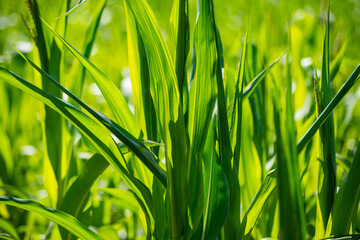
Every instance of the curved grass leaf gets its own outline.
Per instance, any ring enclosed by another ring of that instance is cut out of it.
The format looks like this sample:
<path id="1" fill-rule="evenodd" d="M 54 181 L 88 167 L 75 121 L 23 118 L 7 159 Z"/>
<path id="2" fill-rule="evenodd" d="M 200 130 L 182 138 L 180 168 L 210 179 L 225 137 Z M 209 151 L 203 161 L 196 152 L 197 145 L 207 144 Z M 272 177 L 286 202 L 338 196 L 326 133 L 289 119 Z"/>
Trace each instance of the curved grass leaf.
<path id="1" fill-rule="evenodd" d="M 40 203 L 30 200 L 26 200 L 13 197 L 9 196 L 0 196 L 0 203 L 6 204 L 42 215 L 50 220 L 55 222 L 65 228 L 72 233 L 82 239 L 87 240 L 101 240 L 102 238 L 97 235 L 92 231 L 87 228 L 74 218 L 70 215 L 61 211 L 49 208 L 40 204 Z"/>
<path id="2" fill-rule="evenodd" d="M 265 178 L 261 186 L 255 196 L 241 221 L 241 225 L 239 231 L 236 238 L 240 240 L 245 239 L 250 239 L 251 232 L 254 227 L 257 220 L 266 202 L 269 197 L 274 191 L 277 185 L 277 174 L 276 170 L 271 170 Z"/>
<path id="3" fill-rule="evenodd" d="M 245 88 L 245 89 L 243 92 L 243 98 L 244 100 L 248 98 L 255 90 L 258 85 L 260 84 L 265 77 L 268 72 L 270 71 L 273 66 L 275 66 L 284 55 L 287 52 L 283 52 L 285 53 L 282 53 L 280 57 L 279 57 L 267 67 L 258 74 Z"/>
<path id="4" fill-rule="evenodd" d="M 299 154 L 314 135 L 337 105 L 359 79 L 360 73 L 360 64 L 359 64 L 348 79 L 346 81 L 336 95 L 324 109 L 319 116 L 311 126 L 308 130 L 298 142 L 297 145 L 297 153 Z"/>
<path id="5" fill-rule="evenodd" d="M 58 18 L 64 17 L 70 15 L 72 13 L 85 3 L 87 0 L 80 0 L 75 6 L 63 14 L 57 17 Z"/>
<path id="6" fill-rule="evenodd" d="M 150 77 L 151 81 L 150 88 L 155 108 L 158 118 L 158 124 L 161 137 L 165 144 L 165 151 L 170 194 L 172 215 L 172 233 L 174 238 L 181 238 L 184 233 L 187 212 L 188 194 L 188 183 L 187 178 L 183 175 L 188 172 L 186 135 L 182 109 L 175 70 L 171 57 L 161 33 L 160 28 L 154 14 L 145 0 L 139 0 L 135 1 L 129 0 L 124 0 L 126 9 L 128 7 L 133 15 L 143 41 L 148 59 Z"/>
<path id="7" fill-rule="evenodd" d="M 149 150 L 139 141 L 130 134 L 124 129 L 108 118 L 104 115 L 94 110 L 61 85 L 50 76 L 38 67 L 29 59 L 25 56 L 19 52 L 20 55 L 24 57 L 39 73 L 52 83 L 56 85 L 61 91 L 65 93 L 72 99 L 85 109 L 93 116 L 99 121 L 115 135 L 121 141 L 144 163 L 155 176 L 159 178 L 163 185 L 166 186 L 166 175 L 164 171 L 160 168 L 153 153 Z"/>
<path id="8" fill-rule="evenodd" d="M 140 137 L 140 129 L 126 102 L 126 101 L 121 93 L 114 83 L 110 80 L 95 66 L 86 58 L 82 55 L 54 30 L 43 19 L 43 22 L 53 33 L 68 49 L 81 63 L 89 72 L 92 76 L 101 91 L 111 110 L 117 122 L 120 126 L 128 131 L 136 137 Z"/>
<path id="9" fill-rule="evenodd" d="M 107 132 L 96 122 L 91 118 L 76 108 L 71 105 L 66 103 L 59 99 L 40 89 L 8 70 L 0 68 L 0 79 L 1 79 L 25 92 L 26 92 L 35 97 L 59 113 L 77 127 L 90 141 L 95 147 L 120 174 L 120 175 L 129 188 L 133 190 L 137 194 L 145 201 L 149 209 L 152 209 L 152 200 L 150 190 L 141 182 L 130 174 L 125 166 L 126 166 L 126 162 L 116 146 L 115 142 Z"/>

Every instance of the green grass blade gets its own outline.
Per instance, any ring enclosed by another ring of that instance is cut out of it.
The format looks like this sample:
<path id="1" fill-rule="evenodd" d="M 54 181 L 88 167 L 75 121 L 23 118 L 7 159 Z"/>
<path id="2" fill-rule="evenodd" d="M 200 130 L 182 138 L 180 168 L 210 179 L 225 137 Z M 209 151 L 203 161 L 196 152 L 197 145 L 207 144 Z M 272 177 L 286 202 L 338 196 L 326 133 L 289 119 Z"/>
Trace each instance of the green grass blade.
<path id="1" fill-rule="evenodd" d="M 190 147 L 189 150 L 189 182 L 198 183 L 189 185 L 190 191 L 190 211 L 192 223 L 195 229 L 201 218 L 204 204 L 203 185 L 203 177 L 202 160 L 204 148 L 215 104 L 216 96 L 216 72 L 214 68 L 216 66 L 217 58 L 216 41 L 215 43 L 216 33 L 213 27 L 213 22 L 211 10 L 211 1 L 201 0 L 198 3 L 198 14 L 194 32 L 194 48 L 196 56 L 196 69 L 194 77 L 191 81 L 191 85 L 189 95 L 188 118 L 188 130 Z"/>
<path id="2" fill-rule="evenodd" d="M 152 200 L 150 190 L 142 183 L 128 172 L 125 161 L 118 148 L 115 142 L 106 130 L 91 118 L 76 108 L 71 105 L 66 103 L 33 85 L 10 71 L 2 68 L 0 68 L 0 79 L 18 88 L 23 91 L 28 93 L 41 101 L 59 113 L 80 130 L 96 149 L 99 153 L 103 155 L 110 164 L 117 170 L 124 181 L 128 186 L 131 189 L 145 201 L 149 209 L 152 209 Z"/>
<path id="3" fill-rule="evenodd" d="M 80 223 L 80 222 L 70 215 L 61 211 L 49 208 L 40 204 L 40 203 L 30 200 L 26 200 L 13 197 L 4 196 L 0 196 L 0 203 L 9 205 L 39 214 L 60 225 L 78 237 L 84 240 L 101 240 L 102 238 L 94 233 L 94 232 L 90 230 Z"/>
<path id="4" fill-rule="evenodd" d="M 238 216 L 240 216 L 240 188 L 237 169 L 233 163 L 233 156 L 230 138 L 230 132 L 227 114 L 225 93 L 224 88 L 224 84 L 222 74 L 222 45 L 219 33 L 216 26 L 215 20 L 214 5 L 213 1 L 211 1 L 211 7 L 213 22 L 213 30 L 216 34 L 215 40 L 217 53 L 216 72 L 217 89 L 218 91 L 217 99 L 218 109 L 218 131 L 219 153 L 219 158 L 229 184 L 230 192 L 230 198 L 229 213 L 224 226 L 225 239 L 235 239 L 239 228 L 238 220 Z"/>
<path id="5" fill-rule="evenodd" d="M 168 187 L 170 191 L 172 218 L 172 232 L 173 238 L 182 238 L 185 232 L 185 220 L 187 216 L 188 194 L 188 184 L 187 179 L 184 174 L 188 171 L 187 155 L 187 147 L 185 127 L 183 116 L 182 108 L 175 69 L 171 59 L 169 51 L 162 36 L 159 26 L 154 14 L 145 0 L 132 1 L 130 0 L 125 0 L 125 8 L 129 8 L 133 15 L 144 43 L 145 48 L 148 59 L 151 84 L 150 89 L 157 115 L 160 135 L 165 144 L 165 150 L 168 179 Z"/>
<path id="6" fill-rule="evenodd" d="M 175 39 L 175 44 L 176 48 L 175 55 L 175 69 L 177 77 L 180 96 L 181 100 L 183 98 L 183 94 L 187 92 L 188 87 L 187 86 L 187 77 L 186 62 L 189 51 L 189 40 L 190 36 L 189 31 L 189 16 L 188 0 L 174 0 L 171 16 L 172 27 Z"/>
<path id="7" fill-rule="evenodd" d="M 308 130 L 298 142 L 297 145 L 297 152 L 299 155 L 306 145 L 315 134 L 325 121 L 330 115 L 336 106 L 355 84 L 359 79 L 360 73 L 360 64 L 359 64 L 348 79 L 346 81 L 336 95 L 324 109 L 316 120 L 311 126 Z"/>
<path id="8" fill-rule="evenodd" d="M 231 125 L 230 132 L 232 144 L 234 155 L 234 163 L 238 172 L 239 170 L 240 155 L 241 145 L 241 130 L 243 102 L 243 92 L 245 72 L 245 63 L 247 47 L 248 35 L 248 29 L 246 32 L 242 50 L 241 60 L 238 72 L 238 75 L 235 87 L 235 94 L 233 102 L 234 102 L 231 117 Z"/>
<path id="9" fill-rule="evenodd" d="M 83 56 L 89 60 L 95 41 L 96 35 L 100 25 L 100 21 L 107 2 L 107 0 L 98 1 L 96 8 L 92 12 L 92 20 L 88 29 L 87 30 L 84 41 L 82 49 Z M 77 96 L 82 96 L 84 82 L 85 78 L 86 68 L 78 61 L 74 61 L 71 67 L 70 72 L 71 86 L 69 89 Z"/>
<path id="10" fill-rule="evenodd" d="M 346 39 L 344 43 L 343 43 L 336 56 L 330 63 L 330 79 L 331 81 L 334 80 L 335 76 L 336 76 L 340 69 L 340 66 L 344 58 L 345 53 L 347 48 L 347 41 Z"/>
<path id="11" fill-rule="evenodd" d="M 353 216 L 357 214 L 360 192 L 360 176 L 359 172 L 360 166 L 360 144 L 359 144 L 356 151 L 355 156 L 352 163 L 349 171 L 346 176 L 344 181 L 341 185 L 335 200 L 332 208 L 327 226 L 326 233 L 327 236 L 336 236 L 340 235 L 349 234 L 351 223 Z"/>
<path id="12" fill-rule="evenodd" d="M 244 216 L 242 219 L 240 228 L 237 237 L 238 240 L 246 239 L 250 239 L 251 232 L 255 226 L 255 224 L 260 215 L 267 200 L 273 193 L 277 185 L 277 175 L 276 177 L 277 172 L 273 169 L 265 178 L 262 184 L 251 203 Z"/>
<path id="13" fill-rule="evenodd" d="M 243 236 L 250 235 L 251 231 L 254 226 L 257 219 L 260 214 L 262 207 L 269 196 L 277 186 L 276 181 L 276 170 L 268 174 L 251 204 L 249 208 L 245 214 L 243 220 L 241 224 L 241 231 L 238 236 L 238 239 L 243 239 Z M 340 90 L 314 123 L 300 140 L 297 144 L 297 154 L 300 154 L 306 145 L 314 135 L 329 114 L 336 106 L 351 88 L 356 82 L 360 74 L 360 64 L 354 71 Z"/>
<path id="14" fill-rule="evenodd" d="M 157 163 L 156 158 L 153 153 L 144 146 L 141 141 L 140 141 L 135 138 L 129 133 L 124 129 L 108 118 L 104 115 L 94 110 L 75 96 L 65 88 L 56 81 L 49 75 L 47 74 L 38 67 L 29 59 L 25 56 L 19 52 L 19 54 L 23 56 L 25 60 L 29 63 L 43 76 L 57 87 L 63 92 L 67 94 L 73 100 L 86 110 L 99 121 L 107 128 L 133 152 L 149 169 L 155 176 L 159 178 L 163 185 L 166 186 L 166 176 L 165 172 L 161 169 Z"/>
<path id="15" fill-rule="evenodd" d="M 57 17 L 58 18 L 64 17 L 70 15 L 72 13 L 85 3 L 87 0 L 80 0 L 76 5 L 69 10 L 63 14 Z"/>
<path id="16" fill-rule="evenodd" d="M 60 210 L 69 214 L 77 218 L 84 208 L 87 201 L 89 197 L 89 193 L 91 188 L 95 182 L 104 171 L 109 165 L 109 164 L 103 156 L 99 154 L 94 154 L 91 158 L 87 160 L 82 168 L 82 172 L 72 184 L 65 194 L 64 198 L 60 207 Z M 70 239 L 70 233 L 60 230 L 63 239 Z"/>
<path id="17" fill-rule="evenodd" d="M 274 118 L 276 137 L 275 147 L 277 154 L 276 158 L 278 175 L 277 180 L 279 198 L 280 218 L 280 222 L 279 239 L 297 239 L 302 240 L 306 239 L 305 222 L 305 217 L 300 188 L 300 179 L 298 161 L 296 148 L 295 127 L 293 109 L 293 103 L 291 89 L 291 79 L 289 61 L 287 55 L 287 69 L 286 92 L 284 97 L 282 93 L 282 89 L 278 89 L 273 92 L 274 112 Z"/>
<path id="18" fill-rule="evenodd" d="M 204 222 L 203 226 L 202 239 L 217 239 L 219 233 L 224 223 L 228 213 L 229 205 L 229 186 L 224 171 L 221 166 L 217 155 L 216 148 L 216 135 L 215 122 L 214 120 L 209 133 L 204 153 L 204 190 L 206 202 L 204 209 Z"/>
<path id="19" fill-rule="evenodd" d="M 132 13 L 134 17 L 141 36 L 144 42 L 149 64 L 149 69 L 151 81 L 151 93 L 155 103 L 155 108 L 161 124 L 162 138 L 165 139 L 166 122 L 171 120 L 176 122 L 179 114 L 179 93 L 177 83 L 177 79 L 174 66 L 171 59 L 169 51 L 161 34 L 160 28 L 154 14 L 151 10 L 149 5 L 143 0 L 135 1 L 125 0 L 126 6 Z"/>
<path id="20" fill-rule="evenodd" d="M 62 195 L 62 134 L 62 119 L 57 113 L 47 106 L 45 106 L 45 110 L 42 117 L 44 146 L 46 157 L 45 161 L 49 161 L 53 170 L 47 171 L 49 175 L 55 174 L 55 177 L 47 177 L 48 179 L 45 184 L 50 196 L 50 201 L 56 203 L 58 207 L 61 203 Z M 45 72 L 52 74 L 57 81 L 60 81 L 60 72 L 62 53 L 55 41 L 47 41 L 49 37 L 44 30 L 42 25 L 38 3 L 34 0 L 28 2 L 29 8 L 34 22 L 36 35 L 35 35 L 34 40 L 38 49 L 41 65 Z M 44 79 L 42 79 L 42 86 L 44 90 L 49 92 L 55 96 L 60 98 L 60 91 L 50 84 Z M 51 183 L 52 179 L 57 180 Z M 48 183 L 54 186 L 49 187 Z M 55 138 L 52 136 L 58 136 Z"/>
<path id="21" fill-rule="evenodd" d="M 335 150 L 334 124 L 333 113 L 330 113 L 329 117 L 325 121 L 319 130 L 318 153 L 319 168 L 318 189 L 316 223 L 316 238 L 321 238 L 325 236 L 326 227 L 333 203 L 336 192 L 336 165 Z M 324 111 L 323 106 L 328 105 L 331 99 L 330 78 L 329 46 L 329 40 L 330 8 L 328 8 L 327 19 L 323 49 L 322 69 L 319 87 L 319 101 L 318 112 Z"/>
<path id="22" fill-rule="evenodd" d="M 243 92 L 243 98 L 244 100 L 248 98 L 255 90 L 256 88 L 262 81 L 272 68 L 272 67 L 276 65 L 286 52 L 284 52 L 281 56 L 276 59 L 267 67 L 258 74 L 245 88 L 245 89 Z"/>
<path id="23" fill-rule="evenodd" d="M 126 13 L 127 34 L 129 65 L 130 71 L 134 105 L 135 109 L 135 116 L 139 123 L 143 131 L 145 138 L 156 141 L 158 140 L 157 131 L 157 122 L 155 109 L 153 100 L 150 93 L 150 78 L 148 61 L 142 38 L 140 34 L 136 23 L 134 17 L 129 9 L 125 7 Z"/>
<path id="24" fill-rule="evenodd" d="M 140 129 L 135 118 L 132 114 L 123 96 L 119 90 L 114 83 L 110 80 L 95 66 L 87 59 L 82 55 L 57 33 L 43 20 L 44 23 L 52 32 L 68 49 L 81 63 L 89 72 L 92 76 L 101 91 L 109 106 L 113 114 L 115 119 L 120 126 L 124 128 L 136 137 L 140 137 Z"/>

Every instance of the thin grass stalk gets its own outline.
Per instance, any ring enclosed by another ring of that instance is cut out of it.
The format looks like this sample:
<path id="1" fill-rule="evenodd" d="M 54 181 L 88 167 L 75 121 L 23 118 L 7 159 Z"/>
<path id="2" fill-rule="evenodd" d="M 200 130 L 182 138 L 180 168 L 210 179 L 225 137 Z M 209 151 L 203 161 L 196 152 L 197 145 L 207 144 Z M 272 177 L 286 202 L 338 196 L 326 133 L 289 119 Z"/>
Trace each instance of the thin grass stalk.
<path id="1" fill-rule="evenodd" d="M 332 112 L 319 130 L 318 147 L 318 165 L 319 169 L 317 206 L 316 223 L 316 238 L 320 238 L 325 237 L 326 226 L 333 204 L 336 191 L 336 177 L 335 150 L 334 123 L 333 114 Z M 330 78 L 329 47 L 329 42 L 330 6 L 327 12 L 327 19 L 323 49 L 322 70 L 319 91 L 319 101 L 320 105 L 317 106 L 320 112 L 324 111 L 323 106 L 328 105 L 331 99 Z"/>

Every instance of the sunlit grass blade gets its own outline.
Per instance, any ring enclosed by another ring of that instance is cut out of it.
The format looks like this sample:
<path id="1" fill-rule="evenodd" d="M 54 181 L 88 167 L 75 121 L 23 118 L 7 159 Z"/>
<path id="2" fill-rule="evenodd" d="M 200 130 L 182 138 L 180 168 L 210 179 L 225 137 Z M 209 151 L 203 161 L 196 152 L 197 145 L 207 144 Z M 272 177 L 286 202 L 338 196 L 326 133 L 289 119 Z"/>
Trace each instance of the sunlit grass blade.
<path id="1" fill-rule="evenodd" d="M 204 153 L 204 191 L 205 195 L 204 218 L 202 237 L 203 240 L 212 239 L 217 239 L 217 238 L 222 227 L 228 214 L 229 204 L 229 187 L 227 179 L 225 174 L 221 166 L 217 155 L 216 148 L 216 133 L 215 122 L 214 120 L 210 126 L 210 131 L 208 135 Z"/>
<path id="2" fill-rule="evenodd" d="M 43 76 L 57 87 L 66 94 L 77 103 L 86 110 L 99 121 L 107 128 L 127 146 L 131 149 L 134 153 L 155 175 L 161 181 L 164 186 L 166 186 L 166 175 L 164 171 L 160 168 L 153 153 L 144 146 L 141 141 L 138 140 L 129 133 L 124 129 L 108 118 L 104 115 L 94 110 L 70 92 L 56 81 L 49 75 L 44 72 L 29 59 L 25 56 L 19 52 L 24 58 L 29 63 Z"/>
<path id="3" fill-rule="evenodd" d="M 100 237 L 80 223 L 80 222 L 70 215 L 61 211 L 49 208 L 40 204 L 40 203 L 30 200 L 26 200 L 12 197 L 4 196 L 0 196 L 0 203 L 9 205 L 39 214 L 48 219 L 55 222 L 65 228 L 70 232 L 80 238 L 84 240 L 101 240 L 102 238 Z"/>
<path id="4" fill-rule="evenodd" d="M 128 49 L 129 61 L 129 65 L 134 105 L 135 107 L 135 116 L 141 127 L 146 138 L 152 140 L 157 141 L 157 122 L 153 99 L 151 98 L 150 89 L 150 79 L 148 61 L 142 38 L 138 30 L 138 28 L 133 15 L 129 9 L 125 7 L 126 16 Z"/>
<path id="5" fill-rule="evenodd" d="M 360 176 L 359 172 L 360 166 L 360 144 L 359 144 L 356 151 L 355 156 L 351 165 L 350 169 L 341 185 L 337 195 L 335 199 L 329 218 L 326 231 L 326 236 L 337 236 L 347 234 L 349 234 L 350 228 L 352 222 L 353 216 L 357 214 L 358 204 L 359 206 L 360 186 Z"/>
<path id="6" fill-rule="evenodd" d="M 296 147 L 295 128 L 291 87 L 292 86 L 290 71 L 289 56 L 287 55 L 286 67 L 287 72 L 285 88 L 286 90 L 285 97 L 281 90 L 275 89 L 273 93 L 274 111 L 274 119 L 276 138 L 275 148 L 277 153 L 276 157 L 277 165 L 277 182 L 279 198 L 280 218 L 280 222 L 279 239 L 306 239 L 305 222 L 305 217 L 303 203 L 300 188 L 300 179 L 298 161 Z"/>
<path id="7" fill-rule="evenodd" d="M 43 114 L 42 115 L 42 121 L 45 156 L 45 177 L 47 180 L 44 187 L 48 190 L 49 196 L 53 206 L 61 204 L 62 194 L 62 119 L 57 113 L 47 106 L 45 105 Z M 56 80 L 60 82 L 60 73 L 62 53 L 55 41 L 49 39 L 49 37 L 44 30 L 42 25 L 38 3 L 36 0 L 32 1 L 27 1 L 27 2 L 30 13 L 34 22 L 35 28 L 33 39 L 37 47 L 41 65 L 45 72 L 51 73 Z M 61 97 L 59 90 L 42 78 L 42 88 L 57 97 Z M 51 137 L 53 136 L 58 136 L 55 138 Z M 47 169 L 49 167 L 53 169 Z"/>
<path id="8" fill-rule="evenodd" d="M 87 30 L 81 52 L 86 59 L 89 59 L 95 43 L 95 39 L 100 25 L 100 21 L 107 2 L 107 0 L 98 1 L 96 8 L 92 12 L 92 20 Z M 71 67 L 70 71 L 69 78 L 72 82 L 70 83 L 71 87 L 68 89 L 72 92 L 77 96 L 82 96 L 83 89 L 85 77 L 86 69 L 79 61 L 74 61 Z"/>
<path id="9" fill-rule="evenodd" d="M 91 188 L 95 182 L 104 171 L 109 165 L 109 164 L 103 156 L 99 154 L 94 154 L 91 158 L 87 160 L 82 168 L 82 172 L 72 184 L 68 190 L 67 190 L 61 205 L 60 210 L 65 212 L 77 218 L 85 206 L 89 197 L 89 193 Z M 60 229 L 60 232 L 64 240 L 70 238 L 70 234 Z"/>
<path id="10" fill-rule="evenodd" d="M 115 119 L 119 125 L 128 131 L 137 138 L 140 136 L 140 129 L 135 118 L 132 114 L 123 96 L 120 91 L 113 82 L 106 77 L 103 73 L 86 58 L 82 55 L 74 48 L 64 39 L 56 32 L 52 29 L 50 25 L 43 20 L 43 22 L 52 32 L 68 49 L 81 63 L 88 71 L 92 76 L 101 91 L 109 106 L 113 114 Z"/>
<path id="11" fill-rule="evenodd" d="M 329 216 L 333 203 L 336 192 L 336 167 L 335 150 L 334 124 L 333 113 L 330 113 L 329 117 L 325 121 L 319 130 L 318 153 L 319 168 L 318 189 L 316 223 L 316 238 L 320 238 L 324 237 Z M 318 87 L 319 104 L 317 107 L 320 112 L 324 111 L 324 106 L 328 105 L 331 99 L 330 78 L 329 45 L 330 6 L 327 13 L 327 20 L 323 48 L 322 69 L 320 83 Z"/>
<path id="12" fill-rule="evenodd" d="M 202 214 L 204 204 L 203 185 L 203 172 L 202 161 L 204 148 L 208 132 L 214 109 L 216 97 L 216 73 L 214 67 L 216 66 L 217 58 L 216 41 L 215 43 L 216 33 L 214 30 L 211 9 L 211 5 L 210 1 L 200 0 L 198 4 L 197 20 L 194 32 L 194 49 L 196 56 L 196 63 L 191 63 L 196 67 L 195 74 L 191 80 L 191 84 L 189 93 L 188 122 L 187 126 L 188 130 L 190 147 L 189 150 L 189 169 L 188 173 L 189 181 L 198 183 L 189 185 L 190 197 L 190 211 L 192 224 L 195 230 Z"/>
<path id="13" fill-rule="evenodd" d="M 125 7 L 131 11 L 134 17 L 144 44 L 148 59 L 151 84 L 150 83 L 151 95 L 154 101 L 154 105 L 156 110 L 160 135 L 165 144 L 165 151 L 168 181 L 168 187 L 170 191 L 170 195 L 172 223 L 172 232 L 173 238 L 181 238 L 184 234 L 185 224 L 187 215 L 188 195 L 188 183 L 187 178 L 183 175 L 188 171 L 187 154 L 187 147 L 185 127 L 182 108 L 175 69 L 168 49 L 163 38 L 157 21 L 154 14 L 145 0 L 132 1 L 130 0 L 125 0 Z"/>
<path id="14" fill-rule="evenodd" d="M 271 170 L 265 178 L 261 186 L 255 196 L 241 221 L 241 225 L 237 237 L 238 240 L 247 239 L 251 239 L 250 234 L 256 223 L 263 209 L 263 208 L 269 197 L 275 191 L 277 184 L 276 170 Z"/>
<path id="15" fill-rule="evenodd" d="M 0 79 L 14 86 L 38 99 L 59 113 L 80 130 L 96 149 L 99 153 L 103 155 L 110 164 L 117 170 L 124 181 L 128 186 L 132 190 L 142 198 L 146 203 L 149 209 L 152 209 L 152 202 L 150 190 L 142 183 L 128 172 L 125 161 L 118 149 L 117 145 L 108 132 L 90 117 L 71 105 L 66 103 L 59 99 L 33 85 L 10 71 L 2 68 L 0 68 Z"/>

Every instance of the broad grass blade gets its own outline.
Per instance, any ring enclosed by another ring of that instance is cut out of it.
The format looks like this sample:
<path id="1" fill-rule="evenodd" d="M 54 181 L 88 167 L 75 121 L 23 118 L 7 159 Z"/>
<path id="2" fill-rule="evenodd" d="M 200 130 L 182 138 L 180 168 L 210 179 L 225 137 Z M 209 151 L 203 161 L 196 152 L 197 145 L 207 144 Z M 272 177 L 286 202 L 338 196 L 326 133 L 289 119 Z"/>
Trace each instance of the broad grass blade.
<path id="1" fill-rule="evenodd" d="M 65 228 L 70 232 L 80 238 L 85 240 L 101 240 L 102 238 L 87 228 L 77 220 L 70 215 L 61 211 L 49 208 L 40 204 L 40 203 L 30 200 L 26 200 L 13 197 L 5 196 L 0 196 L 0 203 L 6 204 L 32 212 L 37 213 L 55 222 Z"/>
<path id="2" fill-rule="evenodd" d="M 230 197 L 229 188 L 225 173 L 219 161 L 216 150 L 216 135 L 215 120 L 210 127 L 211 129 L 208 135 L 204 153 L 204 166 L 205 170 L 204 175 L 204 189 L 205 197 L 206 201 L 204 209 L 204 222 L 203 226 L 202 239 L 217 239 L 217 238 L 222 227 L 228 214 Z"/>
<path id="3" fill-rule="evenodd" d="M 144 138 L 156 141 L 158 140 L 157 131 L 157 118 L 153 100 L 150 91 L 150 76 L 148 62 L 144 44 L 133 15 L 129 9 L 125 7 L 126 13 L 127 35 L 129 62 L 134 105 L 135 107 L 135 116 L 139 123 L 144 133 Z"/>
<path id="4" fill-rule="evenodd" d="M 150 88 L 157 116 L 160 135 L 165 144 L 165 150 L 170 197 L 172 216 L 172 232 L 173 238 L 180 238 L 184 236 L 187 213 L 188 197 L 188 182 L 185 174 L 188 172 L 186 135 L 182 108 L 175 69 L 158 24 L 154 14 L 145 0 L 132 1 L 132 0 L 125 0 L 125 7 L 131 11 L 134 17 L 141 36 L 143 40 L 148 59 L 151 84 Z"/>
<path id="5" fill-rule="evenodd" d="M 204 206 L 203 181 L 203 173 L 202 160 L 204 148 L 209 128 L 210 122 L 212 118 L 217 93 L 216 88 L 216 71 L 217 53 L 215 40 L 216 36 L 211 9 L 211 1 L 201 0 L 198 3 L 198 10 L 194 33 L 194 49 L 196 56 L 196 63 L 192 63 L 196 68 L 195 74 L 191 80 L 189 96 L 188 117 L 188 130 L 190 147 L 189 150 L 189 182 L 198 183 L 190 185 L 190 211 L 192 223 L 195 230 L 200 220 Z"/>

